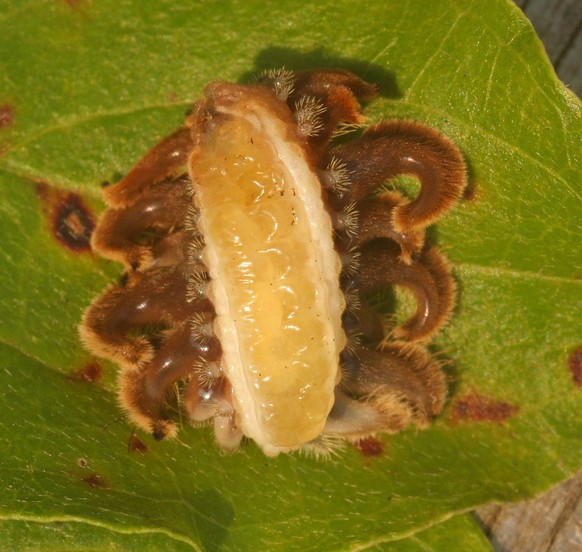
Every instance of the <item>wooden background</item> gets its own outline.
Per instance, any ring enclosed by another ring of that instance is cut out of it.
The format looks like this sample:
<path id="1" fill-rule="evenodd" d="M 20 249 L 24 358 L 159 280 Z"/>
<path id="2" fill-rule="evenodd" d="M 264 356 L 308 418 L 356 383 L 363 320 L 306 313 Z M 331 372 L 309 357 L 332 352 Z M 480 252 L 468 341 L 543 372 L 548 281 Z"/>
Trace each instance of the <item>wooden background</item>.
<path id="1" fill-rule="evenodd" d="M 553 489 L 536 500 L 510 505 L 490 505 L 475 511 L 474 515 L 490 540 L 495 552 L 582 552 L 582 472 L 574 478 Z M 531 21 L 542 41 L 560 79 L 581 98 L 582 96 L 582 0 L 515 0 L 517 4 Z"/>
<path id="2" fill-rule="evenodd" d="M 563 82 L 580 97 L 582 96 L 582 0 L 516 0 L 515 3 L 520 7 L 531 22 L 542 41 L 549 57 L 555 68 L 558 75 Z"/>

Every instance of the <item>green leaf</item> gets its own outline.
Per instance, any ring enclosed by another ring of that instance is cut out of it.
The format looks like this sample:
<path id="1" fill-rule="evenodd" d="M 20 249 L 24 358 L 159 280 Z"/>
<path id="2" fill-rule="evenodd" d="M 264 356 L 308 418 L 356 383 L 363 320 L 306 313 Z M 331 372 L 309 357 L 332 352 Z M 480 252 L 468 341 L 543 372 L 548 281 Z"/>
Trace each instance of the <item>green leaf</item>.
<path id="1" fill-rule="evenodd" d="M 39 550 L 60 552 L 64 550 L 79 552 L 94 550 L 101 552 L 116 551 L 155 551 L 171 549 L 179 552 L 193 550 L 188 544 L 170 540 L 165 534 L 147 533 L 138 534 L 134 533 L 113 532 L 109 529 L 77 522 L 56 522 L 50 523 L 23 521 L 0 521 L 0 531 L 3 537 L 3 544 L 7 550 L 17 550 L 21 552 L 35 552 Z M 370 543 L 363 548 L 366 552 L 467 552 L 488 552 L 493 549 L 479 526 L 469 514 L 457 516 L 398 541 Z"/>
<path id="2" fill-rule="evenodd" d="M 362 549 L 368 552 L 468 552 L 486 552 L 494 550 L 477 523 L 470 514 L 457 516 L 418 532 L 411 536 L 398 541 L 371 543 Z"/>
<path id="3" fill-rule="evenodd" d="M 18 548 L 73 549 L 109 548 L 233 550 L 370 550 L 407 537 L 435 550 L 466 523 L 461 519 L 410 537 L 414 533 L 487 501 L 525 498 L 568 476 L 580 467 L 582 393 L 568 368 L 568 358 L 582 343 L 580 242 L 581 129 L 580 103 L 556 78 L 529 23 L 510 2 L 392 0 L 295 2 L 177 0 L 149 3 L 126 0 L 35 2 L 8 1 L 0 5 L 0 309 L 0 438 L 1 454 L 0 539 Z M 89 211 L 101 211 L 100 182 L 118 178 L 153 144 L 181 122 L 183 113 L 211 79 L 244 80 L 262 68 L 283 65 L 293 69 L 340 66 L 380 85 L 383 94 L 366 109 L 373 122 L 385 117 L 411 117 L 441 129 L 461 147 L 470 165 L 472 195 L 439 225 L 433 237 L 454 264 L 461 293 L 457 313 L 435 347 L 451 362 L 451 398 L 445 414 L 426 432 L 408 431 L 384 441 L 384 455 L 367 458 L 351 447 L 331 462 L 290 455 L 270 460 L 250 444 L 231 456 L 218 451 L 208 430 L 184 427 L 177 442 L 157 443 L 140 434 L 148 452 L 128 450 L 132 429 L 120 419 L 115 397 L 115 367 L 99 361 L 102 376 L 78 341 L 76 326 L 89 301 L 120 274 L 121 268 L 83 250 L 71 251 L 57 237 L 59 208 L 70 203 L 69 191 L 81 194 Z M 39 526 L 51 527 L 56 539 L 40 536 Z M 81 381 L 86 366 L 95 381 Z"/>

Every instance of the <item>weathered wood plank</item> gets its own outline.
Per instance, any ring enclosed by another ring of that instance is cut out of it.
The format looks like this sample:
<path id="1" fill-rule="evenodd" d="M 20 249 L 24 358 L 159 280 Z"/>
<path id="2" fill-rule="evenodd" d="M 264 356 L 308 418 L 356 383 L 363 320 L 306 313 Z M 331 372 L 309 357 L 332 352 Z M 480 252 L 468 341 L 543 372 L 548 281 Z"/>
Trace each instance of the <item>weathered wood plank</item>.
<path id="1" fill-rule="evenodd" d="M 550 59 L 554 66 L 558 75 L 578 96 L 582 96 L 582 0 L 516 0 L 516 4 L 521 8 L 532 23 L 543 43 Z"/>
<path id="2" fill-rule="evenodd" d="M 580 552 L 582 548 L 582 472 L 578 476 L 556 487 L 537 500 L 520 502 L 512 505 L 490 505 L 477 510 L 474 515 L 483 528 L 497 552 Z"/>
<path id="3" fill-rule="evenodd" d="M 582 24 L 580 24 L 577 34 L 573 39 L 572 45 L 567 49 L 557 62 L 556 67 L 559 77 L 580 97 L 582 97 Z M 582 0 L 579 4 L 582 12 Z"/>

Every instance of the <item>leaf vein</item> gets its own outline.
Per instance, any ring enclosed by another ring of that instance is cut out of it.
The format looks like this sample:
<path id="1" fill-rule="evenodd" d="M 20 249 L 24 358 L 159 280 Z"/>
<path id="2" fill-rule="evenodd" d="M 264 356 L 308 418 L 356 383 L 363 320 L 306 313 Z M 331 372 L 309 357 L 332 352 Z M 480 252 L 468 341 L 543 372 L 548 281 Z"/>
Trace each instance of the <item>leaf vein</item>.
<path id="1" fill-rule="evenodd" d="M 469 272 L 477 272 L 492 276 L 500 276 L 502 275 L 507 277 L 527 279 L 548 282 L 572 284 L 582 286 L 582 280 L 560 276 L 556 276 L 538 273 L 530 271 L 523 271 L 502 267 L 492 267 L 464 262 L 455 263 L 455 269 L 461 272 L 465 270 Z"/>
<path id="2" fill-rule="evenodd" d="M 184 536 L 172 532 L 166 529 L 156 528 L 137 528 L 127 529 L 104 523 L 99 523 L 90 519 L 79 516 L 36 516 L 20 514 L 0 514 L 0 520 L 7 521 L 17 521 L 39 523 L 47 524 L 48 523 L 61 523 L 66 522 L 79 523 L 105 529 L 117 533 L 130 535 L 137 534 L 143 535 L 154 534 L 162 534 L 173 540 L 189 545 L 194 550 L 201 552 L 201 548 L 192 541 Z"/>

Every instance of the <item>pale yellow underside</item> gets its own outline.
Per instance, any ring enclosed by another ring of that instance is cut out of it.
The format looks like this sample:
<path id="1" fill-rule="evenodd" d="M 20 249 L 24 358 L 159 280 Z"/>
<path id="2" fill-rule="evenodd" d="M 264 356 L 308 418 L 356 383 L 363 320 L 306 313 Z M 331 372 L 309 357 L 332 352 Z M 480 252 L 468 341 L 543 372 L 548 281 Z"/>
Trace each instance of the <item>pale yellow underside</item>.
<path id="1" fill-rule="evenodd" d="M 235 116 L 214 130 L 191 168 L 201 214 L 199 224 L 206 240 L 205 258 L 212 280 L 211 294 L 217 310 L 215 329 L 223 347 L 223 368 L 233 387 L 238 422 L 246 435 L 254 439 L 268 455 L 302 445 L 320 435 L 333 402 L 334 389 L 338 376 L 338 358 L 345 341 L 340 322 L 343 300 L 338 284 L 339 262 L 333 248 L 331 226 L 321 200 L 318 181 L 310 172 L 297 144 L 286 144 L 284 134 L 273 140 L 273 133 L 281 123 L 274 123 L 254 114 L 249 120 Z M 282 164 L 286 157 L 292 160 L 291 167 Z"/>

